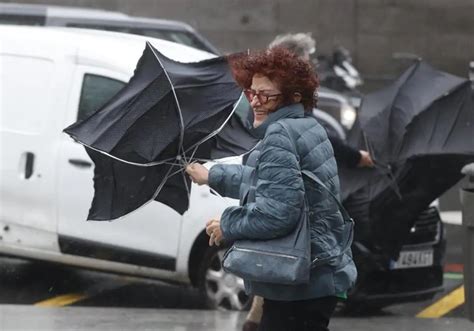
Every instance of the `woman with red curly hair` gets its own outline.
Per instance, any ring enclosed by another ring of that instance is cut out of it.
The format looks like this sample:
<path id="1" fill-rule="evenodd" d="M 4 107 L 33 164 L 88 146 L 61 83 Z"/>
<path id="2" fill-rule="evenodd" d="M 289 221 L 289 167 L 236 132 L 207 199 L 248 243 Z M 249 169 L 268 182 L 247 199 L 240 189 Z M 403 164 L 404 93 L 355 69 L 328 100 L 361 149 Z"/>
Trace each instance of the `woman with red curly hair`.
<path id="1" fill-rule="evenodd" d="M 305 111 L 310 111 L 314 104 L 314 93 L 319 83 L 309 62 L 282 48 L 273 48 L 266 51 L 230 58 L 237 82 L 242 86 L 253 110 L 253 133 L 262 140 L 249 156 L 245 165 L 216 164 L 209 171 L 199 163 L 188 166 L 186 170 L 196 184 L 206 184 L 225 196 L 240 199 L 240 206 L 227 207 L 219 219 L 210 220 L 205 230 L 210 237 L 209 245 L 245 239 L 264 240 L 285 236 L 295 229 L 303 212 L 305 198 L 308 202 L 308 219 L 311 236 L 311 249 L 312 259 L 326 261 L 311 269 L 310 279 L 307 284 L 283 285 L 249 281 L 244 279 L 247 293 L 264 297 L 263 314 L 259 330 L 283 331 L 328 330 L 329 321 L 338 300 L 354 284 L 357 273 L 347 241 L 344 222 L 337 203 L 329 192 L 318 187 L 311 181 L 302 177 L 302 170 L 309 171 L 321 181 L 333 195 L 339 196 L 339 181 L 332 146 L 323 127 L 313 118 L 305 116 Z"/>

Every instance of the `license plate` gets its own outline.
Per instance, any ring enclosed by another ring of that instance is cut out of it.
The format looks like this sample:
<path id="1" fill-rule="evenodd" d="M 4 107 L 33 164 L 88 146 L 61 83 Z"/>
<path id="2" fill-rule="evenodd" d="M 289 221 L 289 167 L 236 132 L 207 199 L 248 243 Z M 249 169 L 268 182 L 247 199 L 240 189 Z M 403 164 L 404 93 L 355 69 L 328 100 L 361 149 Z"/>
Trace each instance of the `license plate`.
<path id="1" fill-rule="evenodd" d="M 433 264 L 433 250 L 418 250 L 416 251 L 401 251 L 398 261 L 391 261 L 390 265 L 391 269 L 399 269 L 414 268 L 432 266 Z"/>

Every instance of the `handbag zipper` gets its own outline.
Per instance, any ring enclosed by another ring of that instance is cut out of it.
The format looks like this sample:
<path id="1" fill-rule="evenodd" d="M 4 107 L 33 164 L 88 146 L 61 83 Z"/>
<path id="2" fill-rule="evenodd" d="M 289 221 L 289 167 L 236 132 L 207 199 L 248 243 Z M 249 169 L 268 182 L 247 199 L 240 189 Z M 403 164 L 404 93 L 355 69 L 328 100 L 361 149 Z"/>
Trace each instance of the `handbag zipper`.
<path id="1" fill-rule="evenodd" d="M 281 254 L 277 253 L 273 253 L 256 250 L 247 249 L 243 248 L 239 248 L 234 246 L 234 249 L 239 251 L 255 253 L 258 253 L 266 255 L 283 257 L 292 259 L 296 260 L 297 258 L 297 257 L 289 255 Z"/>

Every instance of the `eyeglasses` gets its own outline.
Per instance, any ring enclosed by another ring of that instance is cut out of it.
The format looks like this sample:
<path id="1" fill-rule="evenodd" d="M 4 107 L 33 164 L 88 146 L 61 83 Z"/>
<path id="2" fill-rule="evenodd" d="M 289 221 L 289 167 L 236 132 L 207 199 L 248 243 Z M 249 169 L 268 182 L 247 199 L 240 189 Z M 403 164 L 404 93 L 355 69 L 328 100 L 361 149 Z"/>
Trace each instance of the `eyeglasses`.
<path id="1" fill-rule="evenodd" d="M 283 94 L 281 93 L 272 94 L 268 94 L 261 92 L 260 92 L 250 89 L 246 89 L 245 88 L 244 93 L 250 103 L 254 98 L 256 96 L 258 100 L 261 104 L 264 104 L 268 102 L 271 97 L 275 97 L 280 96 Z"/>

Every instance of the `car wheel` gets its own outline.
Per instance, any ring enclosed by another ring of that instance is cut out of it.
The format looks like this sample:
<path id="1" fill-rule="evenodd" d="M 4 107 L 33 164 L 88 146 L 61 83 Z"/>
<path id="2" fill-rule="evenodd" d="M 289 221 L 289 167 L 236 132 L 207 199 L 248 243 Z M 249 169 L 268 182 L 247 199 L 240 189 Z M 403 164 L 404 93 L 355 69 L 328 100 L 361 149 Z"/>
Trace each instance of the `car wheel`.
<path id="1" fill-rule="evenodd" d="M 231 310 L 248 310 L 252 302 L 252 298 L 248 296 L 245 292 L 243 279 L 224 271 L 222 267 L 222 261 L 226 248 L 213 247 L 209 247 L 205 253 L 199 269 L 198 280 L 198 287 L 205 299 L 207 307 L 212 309 Z"/>

